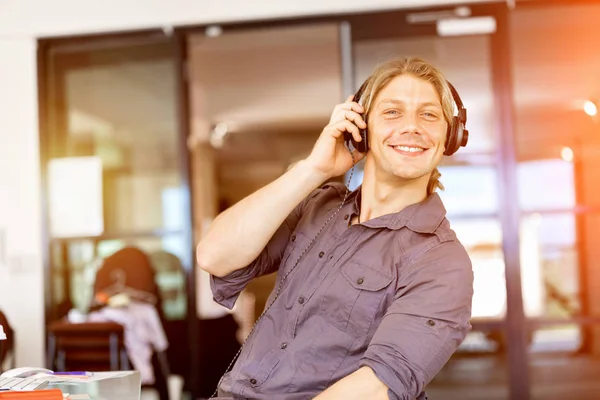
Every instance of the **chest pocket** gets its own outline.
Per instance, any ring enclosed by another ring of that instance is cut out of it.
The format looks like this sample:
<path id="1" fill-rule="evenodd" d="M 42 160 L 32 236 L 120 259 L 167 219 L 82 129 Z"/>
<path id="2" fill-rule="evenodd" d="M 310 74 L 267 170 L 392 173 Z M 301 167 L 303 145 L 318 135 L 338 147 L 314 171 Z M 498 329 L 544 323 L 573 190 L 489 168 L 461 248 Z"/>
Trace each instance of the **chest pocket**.
<path id="1" fill-rule="evenodd" d="M 343 331 L 356 336 L 362 336 L 367 334 L 375 316 L 381 314 L 382 301 L 393 279 L 393 275 L 355 262 L 349 262 L 342 267 L 340 273 L 336 275 L 323 296 L 320 308 L 324 315 L 334 326 Z"/>

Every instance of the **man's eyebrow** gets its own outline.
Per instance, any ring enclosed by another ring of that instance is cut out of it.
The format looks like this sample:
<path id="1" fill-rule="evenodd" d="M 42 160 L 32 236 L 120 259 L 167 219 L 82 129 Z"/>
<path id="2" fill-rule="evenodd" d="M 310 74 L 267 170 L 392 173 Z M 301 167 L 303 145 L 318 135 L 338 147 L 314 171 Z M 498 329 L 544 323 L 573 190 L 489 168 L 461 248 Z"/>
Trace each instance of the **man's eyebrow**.
<path id="1" fill-rule="evenodd" d="M 405 102 L 401 100 L 395 99 L 382 99 L 378 104 L 378 106 L 387 103 L 397 104 L 401 105 L 406 103 Z M 423 102 L 425 103 L 420 103 L 419 107 L 425 107 L 432 106 L 438 108 L 442 108 L 440 103 L 433 102 Z"/>

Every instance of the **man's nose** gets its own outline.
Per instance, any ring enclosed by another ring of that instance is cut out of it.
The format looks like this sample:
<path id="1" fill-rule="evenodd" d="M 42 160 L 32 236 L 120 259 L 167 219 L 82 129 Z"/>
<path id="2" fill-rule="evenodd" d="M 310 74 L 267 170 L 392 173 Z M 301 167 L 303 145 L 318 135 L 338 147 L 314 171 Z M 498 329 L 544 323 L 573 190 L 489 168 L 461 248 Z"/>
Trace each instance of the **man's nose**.
<path id="1" fill-rule="evenodd" d="M 419 122 L 418 117 L 416 114 L 412 113 L 405 113 L 404 118 L 402 130 L 406 133 L 418 133 L 419 131 Z"/>

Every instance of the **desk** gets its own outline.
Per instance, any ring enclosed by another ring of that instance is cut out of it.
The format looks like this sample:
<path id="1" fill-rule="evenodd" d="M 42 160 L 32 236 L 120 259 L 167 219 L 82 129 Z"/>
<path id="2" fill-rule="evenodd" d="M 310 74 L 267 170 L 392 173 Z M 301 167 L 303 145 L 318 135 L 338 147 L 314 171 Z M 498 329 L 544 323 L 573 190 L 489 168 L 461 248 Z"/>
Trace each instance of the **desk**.
<path id="1" fill-rule="evenodd" d="M 78 382 L 51 383 L 47 388 L 58 388 L 64 393 L 68 393 L 72 395 L 89 395 L 87 396 L 76 396 L 77 399 L 88 400 L 140 400 L 141 392 L 141 380 L 139 372 L 135 371 L 117 371 L 113 372 L 96 372 L 89 379 Z"/>

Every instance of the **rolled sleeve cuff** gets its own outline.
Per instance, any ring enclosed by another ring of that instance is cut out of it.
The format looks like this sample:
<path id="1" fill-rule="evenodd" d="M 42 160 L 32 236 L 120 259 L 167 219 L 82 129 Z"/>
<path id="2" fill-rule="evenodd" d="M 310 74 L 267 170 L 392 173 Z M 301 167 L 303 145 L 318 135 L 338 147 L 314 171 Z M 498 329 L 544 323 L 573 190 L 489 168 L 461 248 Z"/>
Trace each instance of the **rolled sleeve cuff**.
<path id="1" fill-rule="evenodd" d="M 398 374 L 378 357 L 375 354 L 370 356 L 366 356 L 360 361 L 359 366 L 362 367 L 368 367 L 372 369 L 379 380 L 385 384 L 388 388 L 388 396 L 390 400 L 413 400 L 417 397 L 409 394 L 407 388 L 408 386 L 398 378 Z"/>
<path id="2" fill-rule="evenodd" d="M 213 296 L 213 300 L 217 303 L 231 310 L 235 304 L 241 292 L 247 284 L 253 277 L 250 266 L 248 267 L 235 271 L 224 277 L 217 277 L 213 275 L 210 275 L 210 285 Z"/>

